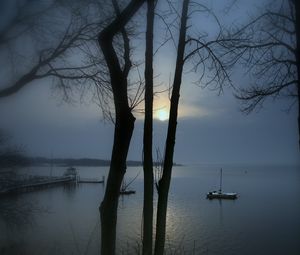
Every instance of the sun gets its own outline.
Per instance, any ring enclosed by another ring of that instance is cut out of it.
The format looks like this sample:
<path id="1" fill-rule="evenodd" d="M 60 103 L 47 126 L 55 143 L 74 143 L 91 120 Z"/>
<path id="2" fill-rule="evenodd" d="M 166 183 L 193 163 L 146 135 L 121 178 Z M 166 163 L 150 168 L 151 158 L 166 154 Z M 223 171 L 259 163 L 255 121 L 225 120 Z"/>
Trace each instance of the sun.
<path id="1" fill-rule="evenodd" d="M 156 119 L 157 117 L 160 121 L 164 121 L 168 119 L 169 115 L 168 111 L 165 109 L 159 109 L 156 114 Z"/>

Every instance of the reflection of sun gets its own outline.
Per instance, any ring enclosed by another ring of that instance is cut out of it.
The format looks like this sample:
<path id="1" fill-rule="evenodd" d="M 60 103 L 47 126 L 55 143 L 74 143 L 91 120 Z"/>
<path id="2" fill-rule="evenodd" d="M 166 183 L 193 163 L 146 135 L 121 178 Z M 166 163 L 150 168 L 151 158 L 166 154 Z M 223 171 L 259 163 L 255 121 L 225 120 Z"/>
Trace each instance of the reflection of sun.
<path id="1" fill-rule="evenodd" d="M 167 120 L 169 116 L 168 116 L 169 114 L 167 110 L 165 109 L 159 109 L 156 114 L 156 119 L 157 117 L 160 121 L 164 121 Z"/>

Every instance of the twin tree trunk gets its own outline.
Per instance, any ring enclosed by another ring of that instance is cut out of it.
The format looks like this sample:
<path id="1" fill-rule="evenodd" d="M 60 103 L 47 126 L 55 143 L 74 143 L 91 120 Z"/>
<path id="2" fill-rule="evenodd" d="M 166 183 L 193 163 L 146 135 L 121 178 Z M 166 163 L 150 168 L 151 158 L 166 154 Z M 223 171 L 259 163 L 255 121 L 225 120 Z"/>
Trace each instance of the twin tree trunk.
<path id="1" fill-rule="evenodd" d="M 163 169 L 163 174 L 158 186 L 158 196 L 157 215 L 156 230 L 155 251 L 155 255 L 163 255 L 164 253 L 166 226 L 167 208 L 168 196 L 171 178 L 173 163 L 173 159 L 175 143 L 177 123 L 178 107 L 179 99 L 180 95 L 180 91 L 184 61 L 185 41 L 186 35 L 189 0 L 184 0 L 182 9 L 180 31 L 179 36 L 179 40 L 177 52 L 176 66 L 175 70 L 171 100 L 170 113 L 169 119 L 165 153 Z"/>
<path id="2" fill-rule="evenodd" d="M 128 104 L 127 83 L 128 70 L 122 70 L 116 53 L 113 46 L 113 39 L 116 34 L 123 30 L 127 23 L 142 5 L 145 0 L 132 0 L 122 12 L 117 15 L 116 19 L 99 34 L 98 41 L 103 53 L 110 75 L 111 85 L 115 108 L 115 129 L 113 147 L 110 167 L 105 194 L 100 207 L 101 227 L 101 255 L 111 255 L 115 254 L 117 215 L 118 201 L 121 184 L 126 170 L 126 161 L 129 147 L 134 127 L 134 123 L 135 119 Z"/>
<path id="3" fill-rule="evenodd" d="M 143 155 L 144 163 L 143 161 L 144 179 L 144 190 L 143 219 L 143 255 L 152 255 L 153 231 L 153 184 L 154 180 L 153 173 L 152 141 L 153 133 L 153 36 L 154 16 L 155 0 L 147 0 L 147 4 L 148 8 L 147 13 L 147 23 L 146 40 L 145 63 L 145 117 L 144 124 L 143 151 Z"/>

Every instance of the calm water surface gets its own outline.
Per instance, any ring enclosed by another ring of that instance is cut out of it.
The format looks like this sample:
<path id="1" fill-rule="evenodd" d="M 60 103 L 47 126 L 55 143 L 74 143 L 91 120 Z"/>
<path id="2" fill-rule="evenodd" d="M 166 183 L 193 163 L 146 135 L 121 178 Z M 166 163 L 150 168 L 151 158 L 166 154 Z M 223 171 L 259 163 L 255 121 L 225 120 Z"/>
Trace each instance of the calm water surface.
<path id="1" fill-rule="evenodd" d="M 290 166 L 237 166 L 223 165 L 223 190 L 229 192 L 238 192 L 239 198 L 234 201 L 206 200 L 205 195 L 209 190 L 218 189 L 220 165 L 199 165 L 193 166 L 174 167 L 169 200 L 167 223 L 167 246 L 168 253 L 186 254 L 229 255 L 237 254 L 274 255 L 279 254 L 296 255 L 300 254 L 300 167 Z M 16 208 L 20 212 L 0 220 L 0 254 L 100 254 L 100 225 L 98 208 L 103 196 L 105 187 L 101 184 L 80 184 L 76 186 L 59 186 L 0 199 L 1 207 Z M 141 227 L 143 194 L 142 189 L 142 167 L 130 167 L 125 176 L 127 183 L 140 173 L 138 177 L 130 186 L 138 192 L 134 195 L 121 197 L 119 205 L 117 249 L 119 254 L 134 254 L 141 244 Z M 79 167 L 80 177 L 95 177 L 100 178 L 107 175 L 108 167 Z M 51 170 L 47 167 L 19 170 L 23 173 L 30 174 L 49 175 Z M 65 169 L 57 167 L 52 170 L 52 175 L 61 175 Z"/>

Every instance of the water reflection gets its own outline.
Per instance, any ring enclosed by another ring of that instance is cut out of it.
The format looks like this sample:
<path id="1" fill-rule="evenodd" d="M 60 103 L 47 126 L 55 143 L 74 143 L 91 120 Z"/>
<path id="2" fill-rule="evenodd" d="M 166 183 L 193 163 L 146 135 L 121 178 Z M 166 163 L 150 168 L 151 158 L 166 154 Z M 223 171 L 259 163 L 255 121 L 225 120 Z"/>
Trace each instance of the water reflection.
<path id="1" fill-rule="evenodd" d="M 35 219 L 36 215 L 39 215 L 49 213 L 48 209 L 41 206 L 38 201 L 30 201 L 26 199 L 22 196 L 14 195 L 9 196 L 3 197 L 2 196 L 0 206 L 0 221 L 5 224 L 8 229 L 16 228 L 21 229 L 19 228 L 24 228 L 29 225 L 32 226 L 35 224 Z"/>
<path id="2" fill-rule="evenodd" d="M 222 226 L 223 224 L 223 206 L 222 202 L 223 200 L 222 199 L 218 199 L 219 209 L 219 221 Z M 230 202 L 232 201 L 228 201 L 226 202 Z"/>
<path id="3" fill-rule="evenodd" d="M 69 199 L 74 199 L 75 194 L 76 196 L 76 192 L 78 189 L 80 184 L 76 183 L 67 183 L 69 184 L 64 184 L 63 187 L 63 192 L 67 195 Z"/>
<path id="4" fill-rule="evenodd" d="M 9 255 L 20 254 L 24 255 L 29 254 L 35 254 L 31 252 L 33 252 L 34 246 L 28 244 L 28 243 L 22 236 L 27 234 L 29 232 L 34 231 L 38 226 L 38 217 L 46 217 L 50 212 L 50 210 L 39 203 L 39 200 L 33 199 L 28 199 L 22 195 L 9 195 L 11 196 L 1 197 L 0 210 L 0 254 L 3 255 L 7 254 Z"/>
<path id="5" fill-rule="evenodd" d="M 172 181 L 168 206 L 166 247 L 171 251 L 180 250 L 192 255 L 195 249 L 195 254 L 222 254 L 226 255 L 239 254 L 247 255 L 254 254 L 285 254 L 294 255 L 299 254 L 300 218 L 300 204 L 296 202 L 300 193 L 300 174 L 297 167 L 272 168 L 260 167 L 231 167 L 226 176 L 226 189 L 238 191 L 240 195 L 239 200 L 233 201 L 206 200 L 205 194 L 217 184 L 219 167 L 201 166 L 203 167 L 179 167 L 174 169 L 174 177 Z M 50 213 L 42 213 L 36 211 L 28 216 L 28 220 L 34 223 L 29 227 L 19 224 L 19 230 L 5 226 L 10 220 L 0 217 L 0 254 L 65 254 L 94 254 L 100 254 L 100 237 L 99 206 L 105 189 L 102 184 L 83 184 L 76 186 L 65 187 L 59 186 L 28 193 L 15 197 L 1 198 L 0 207 L 8 202 L 12 202 L 8 207 L 15 207 L 22 208 L 22 204 L 28 201 L 42 209 L 46 208 Z M 143 181 L 140 176 L 131 186 L 137 191 L 135 195 L 120 198 L 118 215 L 117 246 L 118 254 L 134 254 L 141 246 L 141 228 L 143 192 Z M 100 178 L 107 173 L 107 168 L 80 168 L 80 176 Z M 138 168 L 128 168 L 128 174 L 134 176 L 141 170 Z M 18 247 L 24 249 L 24 253 L 17 253 Z M 59 169 L 54 168 L 53 173 L 59 173 Z M 28 171 L 34 172 L 34 168 Z M 26 211 L 24 207 L 21 211 Z"/>

